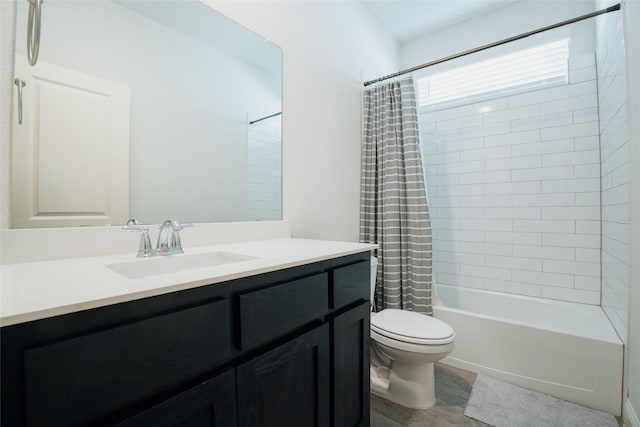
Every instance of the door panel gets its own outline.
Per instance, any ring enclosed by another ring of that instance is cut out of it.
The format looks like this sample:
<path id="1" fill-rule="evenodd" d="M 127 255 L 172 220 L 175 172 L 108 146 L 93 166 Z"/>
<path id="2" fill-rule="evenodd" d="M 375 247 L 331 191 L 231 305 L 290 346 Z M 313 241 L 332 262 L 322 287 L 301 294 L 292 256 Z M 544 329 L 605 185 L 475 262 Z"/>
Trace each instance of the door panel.
<path id="1" fill-rule="evenodd" d="M 329 425 L 329 388 L 330 384 L 329 361 L 329 326 L 325 324 L 274 349 L 253 359 L 237 368 L 238 408 L 238 425 L 249 427 L 324 427 Z"/>
<path id="2" fill-rule="evenodd" d="M 16 77 L 24 81 L 22 105 L 23 123 L 18 124 L 18 113 L 14 112 L 12 148 L 12 171 L 11 186 L 12 228 L 120 224 L 126 223 L 129 213 L 129 146 L 130 96 L 129 87 L 40 61 L 36 67 L 29 67 L 24 57 L 16 56 Z M 16 95 L 13 108 L 19 108 Z"/>
<path id="3" fill-rule="evenodd" d="M 358 306 L 332 319 L 333 349 L 332 359 L 333 373 L 332 405 L 333 425 L 337 427 L 369 426 L 370 418 L 369 409 L 370 405 L 369 400 L 370 384 L 369 369 L 370 301 L 365 301 Z"/>

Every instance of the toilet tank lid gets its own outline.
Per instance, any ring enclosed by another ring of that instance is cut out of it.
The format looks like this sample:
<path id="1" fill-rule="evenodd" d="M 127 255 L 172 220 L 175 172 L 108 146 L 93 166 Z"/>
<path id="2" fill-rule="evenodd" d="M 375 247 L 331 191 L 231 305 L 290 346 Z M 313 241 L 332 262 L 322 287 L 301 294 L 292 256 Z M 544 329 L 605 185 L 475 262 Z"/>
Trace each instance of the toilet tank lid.
<path id="1" fill-rule="evenodd" d="M 394 309 L 385 309 L 371 317 L 371 325 L 377 329 L 387 331 L 395 335 L 426 340 L 437 340 L 444 339 L 454 336 L 454 331 L 448 324 L 430 316 L 410 311 Z"/>

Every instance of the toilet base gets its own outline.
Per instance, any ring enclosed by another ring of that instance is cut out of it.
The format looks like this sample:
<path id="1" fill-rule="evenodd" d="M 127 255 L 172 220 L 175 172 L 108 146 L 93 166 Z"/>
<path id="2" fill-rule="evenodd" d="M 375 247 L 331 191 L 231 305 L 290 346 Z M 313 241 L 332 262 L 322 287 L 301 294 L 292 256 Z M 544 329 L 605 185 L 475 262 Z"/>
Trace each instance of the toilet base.
<path id="1" fill-rule="evenodd" d="M 404 364 L 394 361 L 391 367 L 388 390 L 378 386 L 373 381 L 371 384 L 371 392 L 386 399 L 403 406 L 416 409 L 426 409 L 432 407 L 436 401 L 435 392 L 434 363 L 412 364 Z"/>

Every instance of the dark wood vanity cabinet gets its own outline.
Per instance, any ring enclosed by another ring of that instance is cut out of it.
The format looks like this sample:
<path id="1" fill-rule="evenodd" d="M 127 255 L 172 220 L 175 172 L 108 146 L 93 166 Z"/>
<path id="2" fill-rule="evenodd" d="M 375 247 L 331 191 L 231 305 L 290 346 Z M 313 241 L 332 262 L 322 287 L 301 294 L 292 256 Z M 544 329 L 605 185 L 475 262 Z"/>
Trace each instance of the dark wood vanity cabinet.
<path id="1" fill-rule="evenodd" d="M 354 426 L 369 424 L 369 252 L 356 254 L 235 280 L 5 327 L 0 330 L 1 350 L 1 421 L 3 426 L 117 425 L 122 426 L 257 426 L 261 427 Z"/>

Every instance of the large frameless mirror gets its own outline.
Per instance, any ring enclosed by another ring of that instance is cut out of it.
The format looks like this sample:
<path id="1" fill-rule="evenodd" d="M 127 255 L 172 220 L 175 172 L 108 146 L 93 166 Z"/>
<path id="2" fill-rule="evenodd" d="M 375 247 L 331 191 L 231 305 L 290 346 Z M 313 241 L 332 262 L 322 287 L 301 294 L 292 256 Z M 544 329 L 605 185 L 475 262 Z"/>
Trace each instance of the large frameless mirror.
<path id="1" fill-rule="evenodd" d="M 200 1 L 84 1 L 50 0 L 43 3 L 38 63 L 30 67 L 27 57 L 28 0 L 17 4 L 11 176 L 11 228 L 122 224 L 134 217 L 145 223 L 157 223 L 170 217 L 187 222 L 249 221 L 281 219 L 281 165 L 282 49 L 225 17 Z"/>

